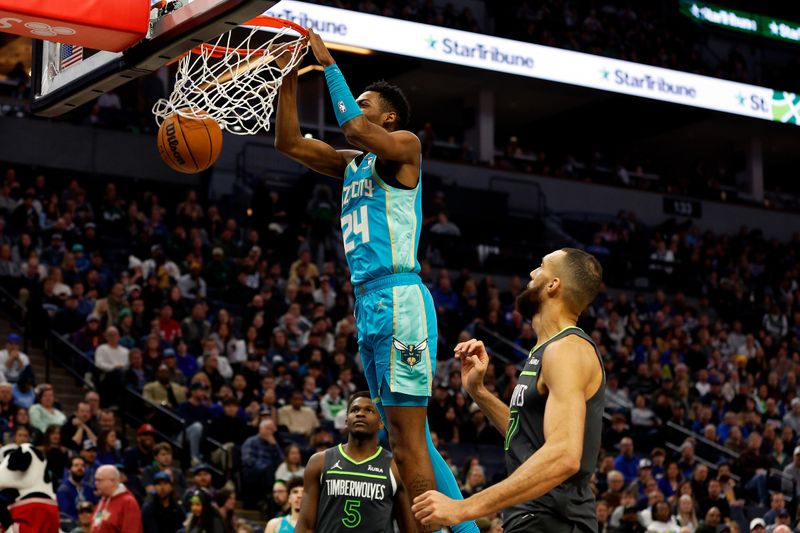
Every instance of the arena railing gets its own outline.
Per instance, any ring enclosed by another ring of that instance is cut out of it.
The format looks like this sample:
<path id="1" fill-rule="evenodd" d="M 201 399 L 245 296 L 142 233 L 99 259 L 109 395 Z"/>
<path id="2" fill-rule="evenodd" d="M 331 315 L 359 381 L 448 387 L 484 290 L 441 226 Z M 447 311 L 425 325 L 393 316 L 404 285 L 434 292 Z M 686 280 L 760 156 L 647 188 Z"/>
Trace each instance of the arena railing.
<path id="1" fill-rule="evenodd" d="M 491 355 L 506 364 L 513 364 L 520 368 L 528 355 L 527 351 L 512 341 L 506 338 L 497 332 L 486 327 L 482 324 L 477 324 L 475 329 L 482 334 L 484 343 Z"/>
<path id="2" fill-rule="evenodd" d="M 775 479 L 780 485 L 780 490 L 785 496 L 791 500 L 794 500 L 797 489 L 797 485 L 793 477 L 778 469 L 770 467 L 769 472 L 770 479 Z M 787 485 L 792 486 L 787 492 Z"/>
<path id="3" fill-rule="evenodd" d="M 489 191 L 506 191 L 496 186 L 501 183 L 510 183 L 516 187 L 528 187 L 532 189 L 536 199 L 529 204 L 526 202 L 529 207 L 524 213 L 529 215 L 533 215 L 537 218 L 544 218 L 548 213 L 546 196 L 541 187 L 537 182 L 527 179 L 512 178 L 504 176 L 492 176 L 489 180 Z M 532 197 L 525 194 L 526 199 Z M 532 207 L 535 209 L 530 209 Z"/>
<path id="4" fill-rule="evenodd" d="M 706 466 L 709 470 L 718 471 L 719 465 L 705 459 L 699 455 L 695 454 L 695 458 L 697 462 Z M 680 447 L 668 442 L 667 441 L 666 447 L 679 455 L 681 452 Z M 737 475 L 733 473 L 730 473 L 730 478 L 739 483 L 741 482 L 741 478 Z"/>
<path id="5" fill-rule="evenodd" d="M 158 440 L 168 442 L 176 451 L 176 457 L 188 451 L 181 436 L 182 432 L 186 426 L 185 420 L 172 411 L 152 402 L 130 387 L 126 387 L 120 406 L 124 423 L 135 429 L 145 422 L 154 426 Z M 48 362 L 51 358 L 69 374 L 73 377 L 80 386 L 88 390 L 96 390 L 95 382 L 101 373 L 92 360 L 64 336 L 50 329 L 45 355 Z M 225 449 L 222 444 L 209 438 L 205 438 L 206 445 L 213 449 Z M 226 478 L 226 473 L 211 465 L 212 473 L 220 478 Z M 92 382 L 86 379 L 87 372 L 93 376 Z"/>
<path id="6" fill-rule="evenodd" d="M 101 372 L 90 358 L 64 336 L 50 329 L 49 341 L 45 353 L 48 359 L 52 358 L 56 363 L 75 379 L 78 385 L 87 390 L 97 390 L 94 383 Z M 122 411 L 123 421 L 135 428 L 146 421 L 140 414 L 147 411 L 140 408 L 146 406 L 151 411 L 165 419 L 173 420 L 177 426 L 184 427 L 184 421 L 175 414 L 170 412 L 162 407 L 148 401 L 132 389 L 126 387 L 124 395 L 120 400 Z M 184 447 L 181 442 L 162 431 L 163 426 L 153 424 L 160 439 L 168 442 L 178 450 L 182 451 Z M 92 381 L 86 380 L 87 372 L 93 376 Z"/>
<path id="7" fill-rule="evenodd" d="M 671 421 L 668 421 L 666 425 L 669 428 L 679 432 L 693 439 L 697 442 L 699 442 L 729 456 L 730 457 L 735 460 L 739 458 L 740 454 L 732 450 L 710 440 L 702 436 Z"/>

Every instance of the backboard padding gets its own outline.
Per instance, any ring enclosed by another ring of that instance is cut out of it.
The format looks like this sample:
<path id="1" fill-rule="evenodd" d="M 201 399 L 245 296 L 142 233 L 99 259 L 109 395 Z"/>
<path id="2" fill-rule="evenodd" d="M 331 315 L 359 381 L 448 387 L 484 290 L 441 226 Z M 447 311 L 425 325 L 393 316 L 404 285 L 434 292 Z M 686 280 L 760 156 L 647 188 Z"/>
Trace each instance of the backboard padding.
<path id="1" fill-rule="evenodd" d="M 62 71 L 53 68 L 52 60 L 57 59 L 60 50 L 59 45 L 36 40 L 33 47 L 32 87 L 33 93 L 31 106 L 34 113 L 41 116 L 50 117 L 58 116 L 94 99 L 101 94 L 120 86 L 135 78 L 155 71 L 199 44 L 207 41 L 263 13 L 276 4 L 278 0 L 193 0 L 193 1 L 156 21 L 148 38 L 123 52 L 98 52 L 80 63 Z"/>

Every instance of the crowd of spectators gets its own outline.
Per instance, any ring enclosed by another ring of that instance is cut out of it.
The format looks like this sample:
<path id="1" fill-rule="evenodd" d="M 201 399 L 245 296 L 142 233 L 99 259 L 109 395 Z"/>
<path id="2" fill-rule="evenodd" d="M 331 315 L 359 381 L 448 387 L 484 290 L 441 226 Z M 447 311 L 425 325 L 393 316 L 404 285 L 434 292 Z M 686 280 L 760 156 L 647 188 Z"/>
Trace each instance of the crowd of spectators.
<path id="1" fill-rule="evenodd" d="M 18 176 L 10 169 L 0 192 L 0 282 L 28 305 L 38 327 L 53 328 L 94 364 L 81 369 L 94 387 L 71 413 L 62 411 L 54 387 L 36 381 L 18 335 L 10 335 L 0 356 L 0 421 L 6 442 L 34 442 L 45 450 L 63 510 L 77 523 L 98 497 L 93 486 L 102 465 L 116 465 L 122 482 L 142 507 L 144 524 L 174 524 L 190 518 L 194 500 L 198 509 L 214 509 L 226 527 L 235 528 L 235 497 L 271 518 L 286 510 L 285 482 L 301 473 L 309 455 L 342 440 L 345 399 L 364 386 L 352 313 L 353 291 L 345 264 L 318 243 L 320 227 L 293 221 L 275 194 L 261 232 L 245 219 L 223 218 L 220 207 L 202 202 L 193 190 L 175 204 L 158 199 L 155 189 L 119 194 L 114 183 L 90 191 L 91 182 L 48 180 L 44 175 Z M 800 361 L 800 293 L 798 288 L 800 237 L 784 243 L 766 240 L 756 231 L 727 236 L 669 224 L 650 229 L 625 212 L 614 223 L 601 227 L 586 246 L 604 265 L 613 287 L 621 256 L 647 262 L 652 283 L 666 288 L 650 294 L 606 288 L 578 322 L 596 340 L 608 374 L 607 408 L 609 416 L 594 482 L 602 531 L 667 531 L 678 526 L 702 532 L 763 519 L 767 526 L 796 522 L 795 508 L 800 489 L 800 403 L 796 371 Z M 536 344 L 535 334 L 513 305 L 526 281 L 514 276 L 501 286 L 490 276 L 478 277 L 465 270 L 435 271 L 424 261 L 421 278 L 431 288 L 441 330 L 436 383 L 429 411 L 431 429 L 468 496 L 501 477 L 502 438 L 463 392 L 457 365 L 449 355 L 455 342 L 493 330 L 517 348 L 505 351 L 499 341 L 487 383 L 506 402 L 516 383 L 516 361 Z M 154 418 L 136 428 L 130 444 L 120 411 L 124 386 L 185 420 L 185 431 L 171 433 Z M 452 222 L 432 213 L 423 232 Z M 465 450 L 481 450 L 480 456 L 452 459 Z M 166 437 L 182 446 L 174 450 Z"/>

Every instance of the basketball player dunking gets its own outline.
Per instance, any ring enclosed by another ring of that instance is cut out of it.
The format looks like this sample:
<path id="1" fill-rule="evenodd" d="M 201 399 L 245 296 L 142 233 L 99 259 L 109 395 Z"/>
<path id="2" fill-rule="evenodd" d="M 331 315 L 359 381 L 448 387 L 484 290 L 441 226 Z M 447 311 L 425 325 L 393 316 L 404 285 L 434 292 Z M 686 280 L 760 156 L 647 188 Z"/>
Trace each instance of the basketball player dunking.
<path id="1" fill-rule="evenodd" d="M 336 117 L 348 142 L 359 150 L 337 150 L 320 140 L 303 138 L 300 131 L 296 106 L 297 72 L 286 75 L 281 86 L 277 112 L 275 147 L 282 153 L 317 172 L 344 180 L 342 196 L 341 221 L 345 253 L 356 298 L 355 309 L 360 354 L 370 391 L 388 428 L 391 447 L 402 479 L 411 498 L 436 488 L 454 498 L 461 498 L 460 491 L 452 473 L 432 443 L 426 417 L 436 360 L 438 333 L 433 299 L 418 275 L 420 269 L 417 254 L 421 225 L 421 144 L 417 136 L 405 129 L 409 116 L 409 105 L 401 90 L 385 82 L 373 83 L 356 101 L 328 50 L 317 34 L 309 30 L 308 42 L 318 62 L 323 66 Z M 454 533 L 478 533 L 472 521 L 453 527 Z M 429 531 L 418 523 L 417 530 Z"/>
<path id="2" fill-rule="evenodd" d="M 604 399 L 605 379 L 601 358 L 591 338 L 576 326 L 578 316 L 597 295 L 601 283 L 602 269 L 594 257 L 581 250 L 566 248 L 545 256 L 540 266 L 531 273 L 531 282 L 518 299 L 518 309 L 525 317 L 532 317 L 532 326 L 540 342 L 530 352 L 508 407 L 485 389 L 484 380 L 489 358 L 482 342 L 473 339 L 455 346 L 455 353 L 462 363 L 462 380 L 468 392 L 495 427 L 505 434 L 505 450 L 508 478 L 462 501 L 455 501 L 432 490 L 415 499 L 413 510 L 421 523 L 448 524 L 487 515 L 504 509 L 504 532 L 595 533 L 597 529 L 594 498 L 588 481 L 595 468 L 600 445 Z"/>
<path id="3" fill-rule="evenodd" d="M 412 531 L 415 527 L 407 492 L 399 478 L 397 467 L 390 453 L 378 445 L 378 432 L 384 427 L 379 414 L 367 391 L 352 394 L 348 402 L 346 422 L 348 433 L 348 442 L 315 454 L 310 458 L 305 470 L 304 497 L 295 533 L 336 533 L 349 530 L 367 533 L 394 533 L 393 518 L 397 520 L 401 532 Z"/>
<path id="4" fill-rule="evenodd" d="M 293 477 L 287 482 L 288 500 L 290 507 L 290 514 L 286 516 L 271 519 L 267 524 L 264 533 L 294 533 L 300 514 L 300 510 L 303 498 L 304 486 L 303 478 L 297 477 Z"/>

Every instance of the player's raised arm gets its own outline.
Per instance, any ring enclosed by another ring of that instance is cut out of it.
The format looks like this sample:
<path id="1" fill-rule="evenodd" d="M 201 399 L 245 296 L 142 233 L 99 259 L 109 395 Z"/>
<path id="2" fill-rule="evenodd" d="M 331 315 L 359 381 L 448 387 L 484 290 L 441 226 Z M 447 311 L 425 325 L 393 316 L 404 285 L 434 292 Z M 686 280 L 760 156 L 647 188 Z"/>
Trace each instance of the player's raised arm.
<path id="1" fill-rule="evenodd" d="M 397 484 L 397 489 L 394 496 L 393 514 L 401 532 L 409 532 L 414 531 L 415 525 L 414 515 L 411 510 L 411 503 L 407 492 L 400 476 L 396 463 L 392 459 L 391 469 Z"/>
<path id="2" fill-rule="evenodd" d="M 462 382 L 469 395 L 477 404 L 483 413 L 488 417 L 490 422 L 501 434 L 506 435 L 510 413 L 509 407 L 488 391 L 484 383 L 484 378 L 489 362 L 489 356 L 482 341 L 471 339 L 457 345 L 454 350 L 456 359 L 461 360 L 461 368 Z"/>
<path id="3" fill-rule="evenodd" d="M 300 130 L 296 100 L 298 77 L 297 71 L 295 69 L 284 77 L 279 94 L 276 120 L 275 139 L 275 149 L 301 164 L 317 172 L 343 180 L 344 171 L 351 159 L 357 156 L 359 152 L 354 150 L 344 150 L 338 151 L 323 141 L 303 137 Z M 282 69 L 287 60 L 285 57 L 278 57 L 275 61 Z"/>
<path id="4" fill-rule="evenodd" d="M 349 143 L 356 147 L 376 154 L 380 160 L 396 162 L 403 164 L 418 165 L 420 160 L 421 144 L 416 135 L 411 132 L 396 127 L 388 129 L 369 120 L 365 114 L 381 115 L 380 123 L 397 124 L 398 115 L 396 111 L 386 111 L 375 109 L 378 103 L 363 95 L 356 101 L 342 74 L 322 40 L 313 30 L 309 30 L 309 43 L 316 58 L 325 69 L 325 73 L 337 120 Z"/>
<path id="5" fill-rule="evenodd" d="M 416 498 L 412 508 L 417 519 L 424 524 L 451 524 L 484 516 L 524 501 L 538 498 L 579 472 L 584 440 L 584 427 L 587 395 L 594 394 L 588 391 L 597 378 L 597 357 L 589 344 L 581 340 L 565 339 L 548 347 L 542 367 L 542 377 L 548 389 L 548 396 L 544 416 L 545 443 L 505 480 L 482 491 L 461 502 L 452 500 L 434 491 L 430 491 Z"/>
<path id="6" fill-rule="evenodd" d="M 295 529 L 295 533 L 313 533 L 315 529 L 316 525 L 320 491 L 320 482 L 323 466 L 324 468 L 324 451 L 313 455 L 308 461 L 304 475 L 303 496 L 300 513 Z"/>

